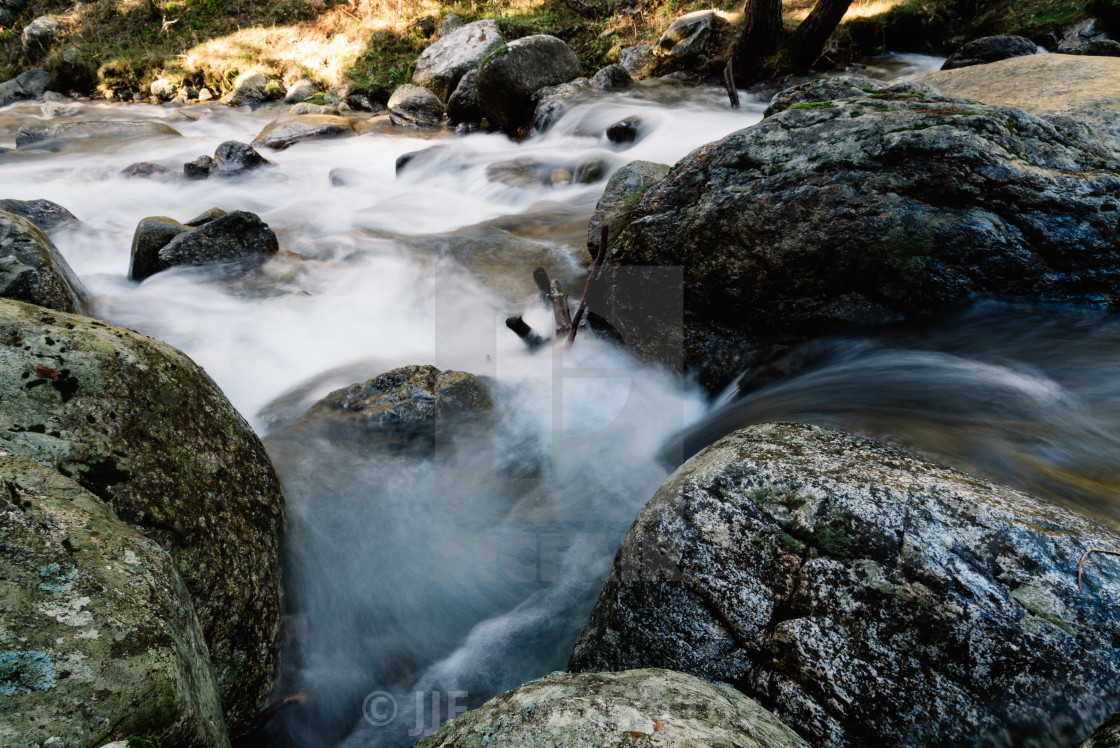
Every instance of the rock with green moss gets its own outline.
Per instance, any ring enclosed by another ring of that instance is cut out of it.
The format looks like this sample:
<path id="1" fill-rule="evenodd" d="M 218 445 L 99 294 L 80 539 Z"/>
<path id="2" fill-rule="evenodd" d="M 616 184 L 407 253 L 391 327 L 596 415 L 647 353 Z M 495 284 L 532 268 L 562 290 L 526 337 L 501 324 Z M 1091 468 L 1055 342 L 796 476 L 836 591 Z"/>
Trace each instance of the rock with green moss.
<path id="1" fill-rule="evenodd" d="M 92 746 L 129 736 L 148 736 L 164 748 L 222 747 L 229 746 L 208 653 L 191 600 L 170 556 L 142 531 L 119 520 L 104 502 L 56 470 L 0 450 L 0 530 L 4 551 L 0 556 L 0 693 L 0 744 L 14 748 L 38 748 L 42 745 Z"/>
<path id="2" fill-rule="evenodd" d="M 633 161 L 616 171 L 609 180 L 590 220 L 588 230 L 587 248 L 591 257 L 595 258 L 599 250 L 602 227 L 607 227 L 611 237 L 617 236 L 622 225 L 628 222 L 629 214 L 638 202 L 650 188 L 665 178 L 671 168 L 667 165 L 645 161 Z"/>
<path id="3" fill-rule="evenodd" d="M 527 748 L 605 748 L 618 745 L 681 746 L 776 748 L 807 748 L 807 744 L 758 703 L 725 684 L 714 684 L 686 674 L 660 669 L 643 669 L 609 673 L 556 673 L 525 684 L 443 724 L 434 734 L 416 744 L 416 748 L 480 748 L 487 745 Z"/>
<path id="4" fill-rule="evenodd" d="M 77 276 L 46 234 L 28 219 L 0 209 L 0 296 L 16 299 L 58 311 L 85 314 L 88 295 Z"/>
<path id="5" fill-rule="evenodd" d="M 159 341 L 97 321 L 3 299 L 0 310 L 0 448 L 57 469 L 110 505 L 123 521 L 141 528 L 168 552 L 194 603 L 211 656 L 230 730 L 250 722 L 268 695 L 274 679 L 280 631 L 280 584 L 279 551 L 284 519 L 283 493 L 259 439 L 207 375 L 184 354 Z"/>
<path id="6" fill-rule="evenodd" d="M 690 460 L 669 479 L 643 509 L 624 541 L 599 601 L 574 650 L 569 668 L 587 672 L 661 666 L 731 683 L 764 704 L 812 745 L 1067 745 L 1086 736 L 1120 704 L 1120 605 L 1120 567 L 1112 563 L 1086 567 L 1083 592 L 1076 585 L 1079 558 L 1088 548 L 1120 548 L 1120 534 L 1069 511 L 862 438 L 803 425 L 765 425 L 733 433 Z"/>

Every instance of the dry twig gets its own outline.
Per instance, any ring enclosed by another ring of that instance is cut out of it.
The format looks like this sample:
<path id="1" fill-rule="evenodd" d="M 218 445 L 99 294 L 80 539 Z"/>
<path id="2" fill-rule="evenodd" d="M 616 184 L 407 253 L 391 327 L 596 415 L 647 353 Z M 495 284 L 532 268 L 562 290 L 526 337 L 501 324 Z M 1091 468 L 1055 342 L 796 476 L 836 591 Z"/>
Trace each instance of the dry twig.
<path id="1" fill-rule="evenodd" d="M 1094 553 L 1102 553 L 1116 556 L 1120 556 L 1120 552 L 1093 548 L 1086 551 L 1082 556 L 1078 564 L 1077 571 L 1077 585 L 1080 592 L 1082 588 L 1082 568 L 1089 556 Z"/>

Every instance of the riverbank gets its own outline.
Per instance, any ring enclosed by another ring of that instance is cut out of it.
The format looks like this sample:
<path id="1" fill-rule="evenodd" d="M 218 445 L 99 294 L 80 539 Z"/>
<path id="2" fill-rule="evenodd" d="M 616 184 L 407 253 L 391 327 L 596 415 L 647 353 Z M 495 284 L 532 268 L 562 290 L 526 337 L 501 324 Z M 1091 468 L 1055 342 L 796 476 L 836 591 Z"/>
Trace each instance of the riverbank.
<path id="1" fill-rule="evenodd" d="M 740 1 L 654 0 L 633 4 L 600 0 L 457 0 L 451 3 L 416 0 L 391 3 L 386 0 L 276 0 L 266 3 L 214 0 L 93 0 L 75 5 L 59 0 L 3 0 L 0 4 L 0 79 L 7 79 L 36 64 L 52 72 L 54 89 L 116 99 L 148 98 L 154 81 L 166 78 L 172 86 L 226 94 L 239 74 L 255 70 L 286 86 L 304 77 L 339 93 L 390 91 L 410 78 L 413 62 L 437 36 L 440 25 L 454 15 L 466 22 L 493 17 L 507 40 L 544 32 L 562 39 L 576 52 L 586 70 L 593 71 L 617 60 L 624 47 L 655 43 L 674 18 L 694 10 L 712 8 L 724 14 L 737 31 L 742 9 Z M 1094 14 L 1107 23 L 1120 13 L 1109 0 L 1005 0 L 979 8 L 967 0 L 856 0 L 831 40 L 822 64 L 842 64 L 857 56 L 885 51 L 945 52 L 971 38 L 992 34 L 1022 34 L 1047 47 L 1070 24 Z M 27 53 L 20 34 L 29 23 L 45 15 L 59 22 L 57 31 L 41 53 Z M 812 0 L 785 0 L 786 25 L 794 25 L 808 15 Z"/>

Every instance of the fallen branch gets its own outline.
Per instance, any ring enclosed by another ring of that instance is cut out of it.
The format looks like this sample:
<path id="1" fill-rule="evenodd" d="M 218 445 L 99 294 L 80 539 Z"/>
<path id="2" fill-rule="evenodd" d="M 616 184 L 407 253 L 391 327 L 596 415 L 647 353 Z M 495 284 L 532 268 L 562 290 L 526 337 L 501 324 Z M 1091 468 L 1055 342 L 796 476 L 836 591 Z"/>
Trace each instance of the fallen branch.
<path id="1" fill-rule="evenodd" d="M 568 333 L 571 327 L 571 318 L 567 295 L 563 290 L 562 286 L 559 281 L 554 279 L 551 283 L 551 292 L 548 297 L 552 302 L 556 327 L 556 334 L 558 337 Z"/>
<path id="2" fill-rule="evenodd" d="M 251 725 L 243 731 L 230 737 L 231 743 L 235 746 L 239 743 L 247 742 L 257 736 L 273 718 L 281 711 L 293 706 L 307 704 L 307 695 L 298 693 L 271 704 L 258 714 Z"/>
<path id="3" fill-rule="evenodd" d="M 575 315 L 572 320 L 566 343 L 569 347 L 573 342 L 580 322 L 586 310 L 589 293 L 596 275 L 605 258 L 608 235 L 608 227 L 604 225 L 601 229 L 600 239 L 598 252 L 587 280 L 579 306 Z"/>
<path id="4" fill-rule="evenodd" d="M 530 350 L 534 350 L 540 347 L 545 341 L 523 320 L 521 316 L 514 316 L 506 319 L 505 323 L 508 329 L 514 332 L 527 346 Z"/>
<path id="5" fill-rule="evenodd" d="M 1102 553 L 1116 556 L 1120 556 L 1120 552 L 1094 548 L 1086 551 L 1082 556 L 1078 564 L 1077 571 L 1077 584 L 1080 592 L 1082 588 L 1082 568 L 1089 556 L 1094 553 Z"/>
<path id="6" fill-rule="evenodd" d="M 723 71 L 723 77 L 724 83 L 729 99 L 731 108 L 736 109 L 740 108 L 740 102 L 733 75 L 732 66 L 733 61 L 730 57 Z"/>

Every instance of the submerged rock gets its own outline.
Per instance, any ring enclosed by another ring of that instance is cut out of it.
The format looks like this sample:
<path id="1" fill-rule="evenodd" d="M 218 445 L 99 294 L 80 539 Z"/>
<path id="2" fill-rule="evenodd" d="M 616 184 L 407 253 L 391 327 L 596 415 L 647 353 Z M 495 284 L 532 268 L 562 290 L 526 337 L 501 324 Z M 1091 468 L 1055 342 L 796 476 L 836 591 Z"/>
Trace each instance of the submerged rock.
<path id="1" fill-rule="evenodd" d="M 1113 306 L 1120 297 L 1120 199 L 1120 153 L 1107 137 L 1071 120 L 1049 122 L 1014 109 L 951 99 L 914 84 L 856 86 L 835 81 L 809 84 L 778 97 L 785 109 L 760 123 L 693 151 L 635 203 L 608 255 L 609 265 L 679 267 L 684 281 L 625 284 L 608 267 L 594 303 L 640 356 L 701 371 L 702 384 L 717 390 L 749 366 L 765 361 L 796 343 L 852 325 L 913 317 L 978 293 Z M 845 98 L 815 100 L 817 87 L 846 88 Z"/>
<path id="2" fill-rule="evenodd" d="M 1013 57 L 1036 54 L 1038 45 L 1022 36 L 990 36 L 971 41 L 960 47 L 947 58 L 941 69 L 950 70 L 989 63 Z"/>
<path id="3" fill-rule="evenodd" d="M 353 438 L 358 437 L 367 445 L 372 441 L 394 449 L 431 447 L 435 442 L 438 424 L 454 419 L 471 417 L 489 411 L 492 406 L 489 388 L 480 378 L 468 373 L 456 371 L 441 371 L 430 365 L 399 367 L 367 381 L 332 392 L 309 409 L 306 421 L 324 424 L 329 434 Z"/>
<path id="4" fill-rule="evenodd" d="M 644 508 L 625 539 L 595 609 L 574 650 L 569 667 L 580 672 L 661 666 L 735 684 L 743 693 L 764 700 L 777 717 L 814 745 L 1069 744 L 1087 734 L 1120 704 L 1120 653 L 1115 640 L 1120 617 L 1120 574 L 1114 565 L 1092 567 L 1081 593 L 1075 583 L 1078 561 L 1086 549 L 1120 547 L 1120 535 L 1072 512 L 865 439 L 806 425 L 755 426 L 728 436 L 690 460 L 670 478 Z"/>
<path id="5" fill-rule="evenodd" d="M 122 176 L 132 179 L 148 179 L 159 182 L 173 183 L 178 181 L 181 175 L 177 171 L 152 162 L 137 162 L 120 171 Z"/>
<path id="6" fill-rule="evenodd" d="M 0 211 L 6 211 L 20 216 L 32 222 L 44 232 L 48 234 L 60 228 L 75 227 L 80 224 L 80 220 L 64 207 L 51 201 L 42 199 L 26 201 L 22 200 L 2 199 L 0 203 Z"/>
<path id="7" fill-rule="evenodd" d="M 201 217 L 186 225 L 166 217 L 153 217 L 142 220 L 134 234 L 131 256 L 130 277 L 138 281 L 171 267 L 240 262 L 257 262 L 278 252 L 278 241 L 274 233 L 257 215 L 244 211 L 223 212 L 219 215 Z"/>
<path id="8" fill-rule="evenodd" d="M 276 150 L 283 150 L 302 140 L 335 137 L 354 134 L 353 122 L 346 117 L 326 115 L 299 115 L 275 120 L 264 128 L 251 143 L 255 147 L 266 147 Z"/>
<path id="9" fill-rule="evenodd" d="M 416 62 L 412 80 L 413 84 L 424 87 L 436 95 L 441 102 L 446 103 L 466 73 L 477 68 L 485 58 L 505 44 L 497 25 L 493 20 L 482 20 L 460 26 L 440 35 L 440 39 L 428 47 Z"/>
<path id="10" fill-rule="evenodd" d="M 444 113 L 444 106 L 432 91 L 417 85 L 405 84 L 395 90 L 387 105 L 390 112 L 390 119 L 394 124 L 407 127 L 432 128 L 441 126 Z"/>
<path id="11" fill-rule="evenodd" d="M 0 209 L 0 296 L 15 299 L 62 312 L 85 314 L 88 295 L 77 276 L 46 234 L 28 219 Z"/>
<path id="12" fill-rule="evenodd" d="M 478 95 L 480 107 L 492 124 L 510 134 L 517 134 L 531 123 L 534 104 L 532 97 L 536 91 L 546 86 L 553 86 L 573 80 L 581 75 L 581 67 L 577 56 L 565 43 L 556 37 L 545 35 L 535 35 L 515 40 L 494 52 L 479 68 L 477 80 Z"/>
<path id="13" fill-rule="evenodd" d="M 142 529 L 169 554 L 190 593 L 209 651 L 228 727 L 234 732 L 251 722 L 271 691 L 276 672 L 280 627 L 280 543 L 285 515 L 282 490 L 260 441 L 206 373 L 182 353 L 161 342 L 102 322 L 0 299 L 0 448 L 52 467 L 107 503 L 122 521 Z M 92 535 L 71 535 L 75 546 L 93 542 Z M 138 708 L 149 709 L 155 705 L 141 698 Z"/>
<path id="14" fill-rule="evenodd" d="M 209 657 L 193 604 L 170 556 L 142 531 L 123 522 L 96 496 L 55 470 L 0 450 L 0 531 L 4 544 L 0 565 L 0 683 L 5 708 L 0 711 L 0 743 L 7 746 L 42 745 L 97 746 L 115 739 L 141 735 L 167 746 L 229 746 Z"/>
<path id="15" fill-rule="evenodd" d="M 531 681 L 441 725 L 434 734 L 416 744 L 416 748 L 449 748 L 491 744 L 527 748 L 554 748 L 560 746 L 592 748 L 633 744 L 652 746 L 751 746 L 755 748 L 807 748 L 807 744 L 759 704 L 725 684 L 712 684 L 693 676 L 661 669 L 649 669 L 607 673 L 557 673 Z"/>
<path id="16" fill-rule="evenodd" d="M 78 139 L 97 138 L 118 140 L 142 137 L 167 136 L 181 136 L 177 130 L 163 123 L 138 121 L 88 121 L 66 123 L 26 125 L 20 127 L 16 134 L 16 148 L 20 149 L 49 141 L 59 144 Z"/>

